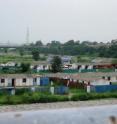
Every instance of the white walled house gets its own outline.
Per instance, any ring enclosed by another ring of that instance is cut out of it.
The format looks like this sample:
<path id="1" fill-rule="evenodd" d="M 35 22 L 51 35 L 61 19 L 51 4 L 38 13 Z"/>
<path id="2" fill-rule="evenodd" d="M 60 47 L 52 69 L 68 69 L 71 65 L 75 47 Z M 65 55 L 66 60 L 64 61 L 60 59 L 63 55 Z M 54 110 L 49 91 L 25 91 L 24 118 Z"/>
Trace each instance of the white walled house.
<path id="1" fill-rule="evenodd" d="M 49 70 L 50 66 L 51 65 L 38 65 L 36 69 L 37 71 L 37 72 L 45 70 Z"/>
<path id="2" fill-rule="evenodd" d="M 92 85 L 110 85 L 110 81 L 103 79 L 95 79 L 93 80 L 89 80 L 91 86 Z M 88 82 L 87 83 L 88 85 Z"/>
<path id="3" fill-rule="evenodd" d="M 71 74 L 60 73 L 52 74 L 47 74 L 48 77 L 54 77 L 62 79 L 69 79 L 71 81 L 82 83 L 86 84 L 87 85 L 111 85 L 113 83 L 117 83 L 117 73 L 115 72 L 111 72 L 107 73 L 103 72 L 104 73 L 100 72 L 88 72 L 86 73 Z"/>
<path id="4" fill-rule="evenodd" d="M 77 69 L 78 67 L 78 65 L 74 63 L 73 65 L 72 63 L 72 69 Z"/>
<path id="5" fill-rule="evenodd" d="M 93 65 L 89 65 L 88 68 L 89 69 L 93 69 Z"/>
<path id="6" fill-rule="evenodd" d="M 1 67 L 7 67 L 5 66 L 15 67 L 16 63 L 14 62 L 7 62 L 9 63 L 4 63 L 0 64 Z"/>
<path id="7" fill-rule="evenodd" d="M 80 77 L 80 80 L 84 81 L 85 84 L 96 85 L 111 85 L 111 83 L 117 82 L 117 74 L 115 75 L 111 76 L 113 75 L 107 76 L 96 76 L 98 75 L 93 76 L 89 77 L 91 76 L 87 77 L 85 77 L 81 79 Z"/>
<path id="8" fill-rule="evenodd" d="M 9 75 L 5 74 L 7 75 L 0 75 L 0 87 L 25 87 L 36 86 L 40 85 L 40 76 L 38 75 L 34 76 L 36 75 L 26 74 L 7 74 Z"/>

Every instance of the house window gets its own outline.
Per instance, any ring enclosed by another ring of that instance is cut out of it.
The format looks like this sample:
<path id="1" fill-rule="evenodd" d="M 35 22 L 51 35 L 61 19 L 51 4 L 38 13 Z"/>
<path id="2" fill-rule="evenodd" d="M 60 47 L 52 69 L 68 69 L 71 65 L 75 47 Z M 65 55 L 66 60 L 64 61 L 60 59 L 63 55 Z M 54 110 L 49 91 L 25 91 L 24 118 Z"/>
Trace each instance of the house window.
<path id="1" fill-rule="evenodd" d="M 23 78 L 23 83 L 26 83 L 26 78 Z"/>
<path id="2" fill-rule="evenodd" d="M 109 82 L 111 79 L 110 75 L 108 78 Z"/>
<path id="3" fill-rule="evenodd" d="M 105 79 L 105 76 L 103 76 L 102 79 Z"/>
<path id="4" fill-rule="evenodd" d="M 5 79 L 1 79 L 1 83 L 5 83 Z"/>

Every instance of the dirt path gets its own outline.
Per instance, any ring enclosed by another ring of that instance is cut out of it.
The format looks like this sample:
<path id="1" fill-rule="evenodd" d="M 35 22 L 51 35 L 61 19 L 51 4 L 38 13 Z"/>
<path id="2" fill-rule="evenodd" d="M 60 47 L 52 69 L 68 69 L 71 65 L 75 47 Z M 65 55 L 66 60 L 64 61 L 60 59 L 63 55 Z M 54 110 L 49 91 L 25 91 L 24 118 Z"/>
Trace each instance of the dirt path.
<path id="1" fill-rule="evenodd" d="M 49 103 L 42 103 L 32 104 L 16 105 L 0 106 L 0 112 L 8 112 L 15 111 L 13 112 L 22 111 L 39 110 L 52 109 L 56 109 L 69 108 L 84 107 L 90 106 L 94 106 L 107 105 L 116 105 L 117 103 L 117 99 L 104 99 L 106 100 L 101 100 L 89 101 L 85 101 L 69 102 L 65 102 Z"/>

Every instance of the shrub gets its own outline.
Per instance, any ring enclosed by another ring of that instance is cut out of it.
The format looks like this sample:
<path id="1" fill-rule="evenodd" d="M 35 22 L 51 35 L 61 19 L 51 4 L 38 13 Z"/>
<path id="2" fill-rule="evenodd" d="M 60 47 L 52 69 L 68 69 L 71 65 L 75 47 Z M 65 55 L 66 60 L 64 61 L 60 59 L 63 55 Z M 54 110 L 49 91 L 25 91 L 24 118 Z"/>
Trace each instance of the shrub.
<path id="1" fill-rule="evenodd" d="M 16 105 L 17 104 L 22 104 L 23 103 L 22 100 L 21 95 L 20 97 L 14 96 L 9 96 L 9 100 L 6 104 Z"/>
<path id="2" fill-rule="evenodd" d="M 79 101 L 92 100 L 98 99 L 111 98 L 117 98 L 117 93 L 115 92 L 116 93 L 112 93 L 108 92 L 110 93 L 86 93 L 74 95 L 71 97 L 72 102 L 73 101 Z"/>
<path id="3" fill-rule="evenodd" d="M 27 88 L 20 88 L 22 89 L 17 89 L 15 92 L 16 95 L 21 95 L 25 93 L 29 93 L 31 91 Z"/>
<path id="4" fill-rule="evenodd" d="M 8 100 L 6 96 L 1 96 L 0 99 L 0 104 L 2 105 L 7 104 Z"/>
<path id="5" fill-rule="evenodd" d="M 32 97 L 32 102 L 35 103 L 39 103 L 40 99 L 40 97 L 39 93 L 35 92 L 36 93 L 33 93 L 31 97 Z"/>
<path id="6" fill-rule="evenodd" d="M 117 92 L 100 93 L 82 93 L 73 95 L 70 99 L 69 96 L 65 95 L 52 95 L 48 93 L 44 94 L 39 92 L 30 93 L 32 92 L 26 92 L 21 95 L 16 95 L 12 96 L 8 95 L 1 95 L 0 98 L 0 105 L 10 104 L 10 105 L 14 104 L 12 105 L 19 104 L 24 104 L 39 103 L 46 103 L 57 102 L 70 101 L 68 100 L 77 101 L 93 100 L 97 99 L 110 98 L 117 98 Z"/>
<path id="7" fill-rule="evenodd" d="M 24 93 L 21 98 L 22 99 L 22 103 L 33 103 L 31 94 L 27 93 Z"/>

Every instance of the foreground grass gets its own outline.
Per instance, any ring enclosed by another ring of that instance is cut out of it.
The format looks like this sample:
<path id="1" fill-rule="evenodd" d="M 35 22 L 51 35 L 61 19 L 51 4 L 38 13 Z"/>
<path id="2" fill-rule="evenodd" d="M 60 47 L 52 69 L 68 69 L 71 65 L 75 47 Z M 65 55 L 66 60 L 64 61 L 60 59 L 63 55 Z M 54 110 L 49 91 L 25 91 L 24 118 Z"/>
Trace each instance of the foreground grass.
<path id="1" fill-rule="evenodd" d="M 110 92 L 106 93 L 85 93 L 77 94 L 76 96 L 76 94 L 71 97 L 71 100 L 74 101 L 80 101 L 93 100 L 103 99 L 110 98 L 117 98 L 117 92 Z"/>
<path id="2" fill-rule="evenodd" d="M 64 95 L 65 96 L 57 95 L 46 94 L 34 93 L 25 93 L 21 95 L 16 95 L 12 96 L 8 95 L 4 95 L 0 96 L 0 105 L 9 105 L 24 104 L 39 103 L 47 103 L 56 102 L 65 101 L 69 101 L 69 100 L 68 96 Z"/>
<path id="3" fill-rule="evenodd" d="M 87 93 L 83 92 L 78 94 L 74 93 L 76 94 L 73 94 L 70 98 L 69 95 L 52 95 L 48 93 L 43 94 L 38 92 L 34 92 L 36 93 L 26 93 L 19 95 L 9 96 L 11 95 L 0 95 L 0 105 L 10 105 L 25 104 L 40 103 L 46 103 L 57 102 L 72 101 L 80 101 L 95 100 L 102 99 L 113 98 L 117 98 L 117 92 L 100 93 Z"/>

